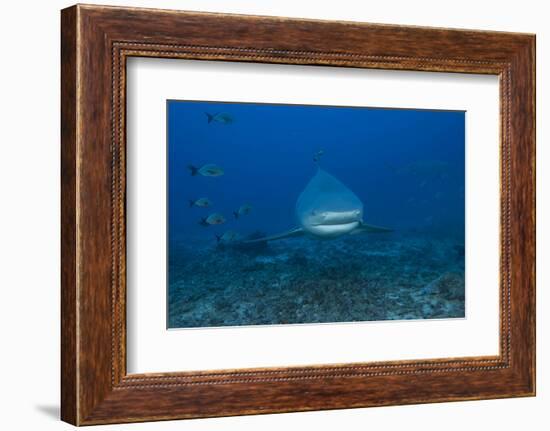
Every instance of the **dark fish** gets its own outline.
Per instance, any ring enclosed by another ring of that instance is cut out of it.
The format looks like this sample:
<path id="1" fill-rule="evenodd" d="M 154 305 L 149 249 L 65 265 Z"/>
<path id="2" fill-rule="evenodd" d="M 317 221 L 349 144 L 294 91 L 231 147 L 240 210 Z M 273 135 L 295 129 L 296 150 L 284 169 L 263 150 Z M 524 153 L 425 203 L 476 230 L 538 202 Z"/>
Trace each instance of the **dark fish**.
<path id="1" fill-rule="evenodd" d="M 190 170 L 192 176 L 200 175 L 210 177 L 216 177 L 224 175 L 224 170 L 220 167 L 216 165 L 212 164 L 206 164 L 199 168 L 192 165 L 188 165 L 188 169 Z"/>
<path id="2" fill-rule="evenodd" d="M 204 226 L 215 225 L 219 225 L 225 223 L 226 220 L 224 216 L 218 213 L 214 213 L 205 218 L 201 218 L 199 222 L 200 225 Z"/>
<path id="3" fill-rule="evenodd" d="M 233 117 L 228 114 L 224 113 L 220 113 L 212 114 L 205 112 L 206 115 L 208 120 L 208 123 L 216 122 L 222 124 L 229 125 L 227 124 L 232 124 L 234 121 Z"/>
<path id="4" fill-rule="evenodd" d="M 386 162 L 386 166 L 392 170 L 395 175 L 415 177 L 421 180 L 420 187 L 425 187 L 429 182 L 446 180 L 448 178 L 451 167 L 449 163 L 437 160 L 429 160 L 425 161 L 418 161 L 399 166 L 394 166 Z"/>
<path id="5" fill-rule="evenodd" d="M 219 243 L 228 243 L 237 241 L 240 239 L 240 235 L 237 233 L 233 231 L 227 231 L 221 235 L 215 235 L 218 244 Z"/>
<path id="6" fill-rule="evenodd" d="M 194 200 L 189 200 L 189 207 L 193 207 L 194 206 L 202 208 L 206 208 L 211 206 L 212 204 L 212 202 L 207 198 L 205 197 Z"/>
<path id="7" fill-rule="evenodd" d="M 324 153 L 324 151 L 325 150 L 321 149 L 315 153 L 313 159 L 314 162 L 317 163 L 319 162 Z"/>
<path id="8" fill-rule="evenodd" d="M 251 210 L 252 210 L 252 206 L 248 204 L 243 204 L 238 210 L 233 212 L 234 217 L 237 219 L 242 215 L 246 215 L 250 214 Z"/>

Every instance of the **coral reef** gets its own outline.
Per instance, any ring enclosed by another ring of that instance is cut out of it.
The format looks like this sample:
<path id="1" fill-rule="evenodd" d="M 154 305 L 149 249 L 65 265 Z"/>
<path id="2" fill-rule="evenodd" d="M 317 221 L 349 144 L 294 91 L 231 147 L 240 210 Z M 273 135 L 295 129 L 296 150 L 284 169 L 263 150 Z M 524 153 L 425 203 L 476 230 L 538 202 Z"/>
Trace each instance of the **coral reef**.
<path id="1" fill-rule="evenodd" d="M 415 233 L 348 237 L 335 241 L 315 241 L 304 237 L 268 243 L 221 245 L 217 247 L 211 243 L 171 242 L 169 256 L 169 328 L 222 326 L 339 322 L 464 317 L 464 245 L 450 238 L 436 238 Z M 263 237 L 263 232 L 255 232 L 251 237 Z"/>

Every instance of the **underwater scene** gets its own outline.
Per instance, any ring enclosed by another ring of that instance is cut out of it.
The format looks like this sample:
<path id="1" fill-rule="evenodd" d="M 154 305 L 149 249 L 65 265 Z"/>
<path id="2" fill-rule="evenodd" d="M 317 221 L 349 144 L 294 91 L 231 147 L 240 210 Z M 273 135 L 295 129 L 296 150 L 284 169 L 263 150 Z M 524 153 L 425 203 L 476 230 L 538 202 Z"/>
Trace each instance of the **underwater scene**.
<path id="1" fill-rule="evenodd" d="M 325 323 L 465 317 L 465 112 L 457 111 L 168 100 L 167 105 L 168 275 L 167 328 L 182 328 Z"/>

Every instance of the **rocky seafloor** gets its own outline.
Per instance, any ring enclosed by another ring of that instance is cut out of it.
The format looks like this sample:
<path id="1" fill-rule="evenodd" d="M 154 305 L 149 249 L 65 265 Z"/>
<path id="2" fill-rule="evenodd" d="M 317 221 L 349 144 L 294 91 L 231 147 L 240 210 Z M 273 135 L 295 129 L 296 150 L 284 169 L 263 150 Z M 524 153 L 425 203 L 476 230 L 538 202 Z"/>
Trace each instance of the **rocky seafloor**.
<path id="1" fill-rule="evenodd" d="M 303 237 L 258 244 L 248 247 L 240 247 L 229 244 L 219 246 L 210 242 L 171 241 L 169 254 L 168 326 L 172 328 L 368 321 L 465 317 L 464 244 L 456 239 L 419 233 L 399 234 L 387 234 L 352 236 L 332 241 L 318 241 Z"/>

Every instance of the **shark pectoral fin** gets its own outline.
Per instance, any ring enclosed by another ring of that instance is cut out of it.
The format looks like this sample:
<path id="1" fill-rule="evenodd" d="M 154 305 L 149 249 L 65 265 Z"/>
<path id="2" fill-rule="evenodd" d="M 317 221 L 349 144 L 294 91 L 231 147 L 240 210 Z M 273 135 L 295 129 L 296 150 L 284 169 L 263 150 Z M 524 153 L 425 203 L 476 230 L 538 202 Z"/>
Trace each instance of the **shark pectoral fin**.
<path id="1" fill-rule="evenodd" d="M 278 234 L 256 239 L 243 241 L 243 243 L 248 244 L 261 242 L 265 242 L 285 238 L 296 237 L 304 235 L 304 232 L 302 228 L 295 228 L 288 231 Z"/>
<path id="2" fill-rule="evenodd" d="M 393 230 L 388 228 L 381 227 L 367 224 L 366 223 L 362 223 L 350 233 L 353 235 L 365 233 L 376 233 L 393 232 Z"/>

